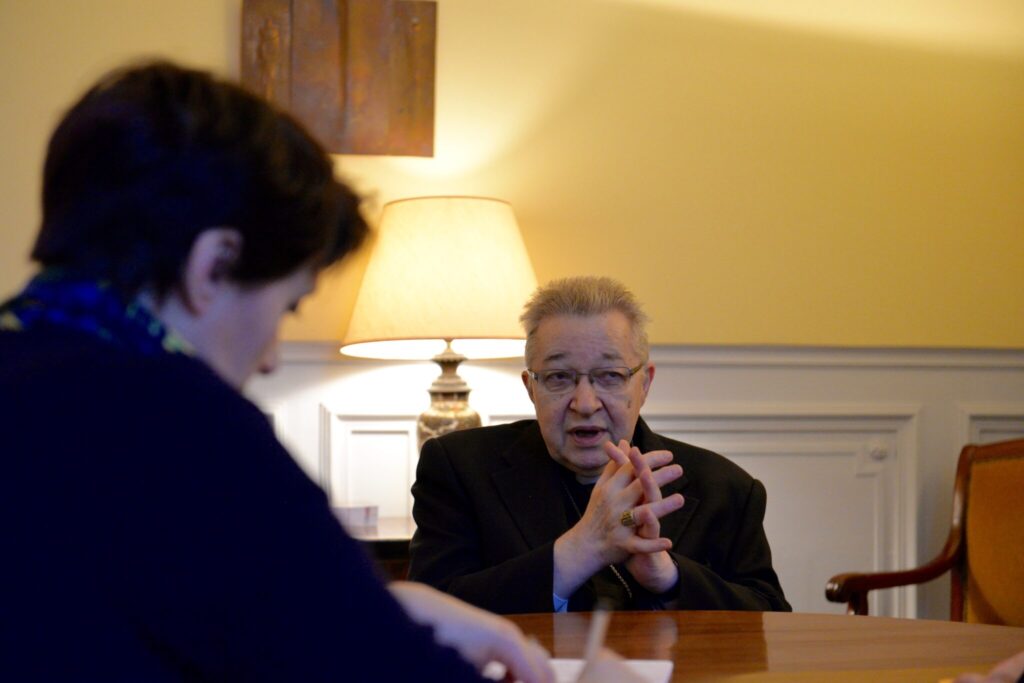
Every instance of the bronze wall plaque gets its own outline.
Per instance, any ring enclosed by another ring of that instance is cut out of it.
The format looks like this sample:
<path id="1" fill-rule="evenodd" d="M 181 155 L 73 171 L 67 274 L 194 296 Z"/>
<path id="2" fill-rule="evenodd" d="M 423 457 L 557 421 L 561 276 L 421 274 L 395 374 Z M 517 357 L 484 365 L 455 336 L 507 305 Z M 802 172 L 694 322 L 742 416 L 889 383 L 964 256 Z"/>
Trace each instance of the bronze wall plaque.
<path id="1" fill-rule="evenodd" d="M 332 153 L 433 156 L 433 140 L 437 6 L 433 0 L 243 0 L 241 79 L 245 86 L 289 111 L 307 125 Z"/>

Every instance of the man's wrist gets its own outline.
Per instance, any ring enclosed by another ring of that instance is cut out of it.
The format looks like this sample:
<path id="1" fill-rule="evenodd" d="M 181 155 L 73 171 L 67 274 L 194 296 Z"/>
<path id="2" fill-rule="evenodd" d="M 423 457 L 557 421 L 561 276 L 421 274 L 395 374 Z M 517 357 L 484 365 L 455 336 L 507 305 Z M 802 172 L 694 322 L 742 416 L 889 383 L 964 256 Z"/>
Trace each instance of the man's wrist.
<path id="1" fill-rule="evenodd" d="M 595 551 L 579 538 L 578 532 L 574 526 L 556 540 L 553 546 L 553 562 L 554 566 L 553 587 L 553 593 L 560 595 L 570 595 L 575 592 L 578 587 L 584 583 L 603 566 L 598 559 L 595 566 Z"/>
<path id="2" fill-rule="evenodd" d="M 662 598 L 672 599 L 678 592 L 679 584 L 681 580 L 681 574 L 678 562 L 669 552 L 666 552 L 672 564 L 672 571 L 675 579 L 670 583 L 668 587 L 659 594 Z"/>
<path id="3" fill-rule="evenodd" d="M 635 581 L 652 594 L 663 595 L 670 592 L 677 586 L 680 576 L 678 564 L 668 551 L 662 551 L 646 558 L 646 560 L 652 564 L 651 571 L 636 572 L 627 562 L 627 566 Z M 641 576 L 636 575 L 641 572 Z"/>

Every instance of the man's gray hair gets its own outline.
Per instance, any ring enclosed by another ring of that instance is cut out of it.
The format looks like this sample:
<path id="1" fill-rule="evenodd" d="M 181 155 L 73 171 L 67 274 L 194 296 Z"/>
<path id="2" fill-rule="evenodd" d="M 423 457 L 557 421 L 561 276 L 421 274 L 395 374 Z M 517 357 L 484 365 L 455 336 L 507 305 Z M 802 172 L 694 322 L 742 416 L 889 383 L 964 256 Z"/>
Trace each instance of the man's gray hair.
<path id="1" fill-rule="evenodd" d="M 527 335 L 525 353 L 527 365 L 529 364 L 536 331 L 543 320 L 549 317 L 562 315 L 571 316 L 589 316 L 618 311 L 626 317 L 632 328 L 635 350 L 644 361 L 648 360 L 649 346 L 646 327 L 649 318 L 632 292 L 621 283 L 609 277 L 580 276 L 554 280 L 536 290 L 527 302 L 520 318 Z"/>

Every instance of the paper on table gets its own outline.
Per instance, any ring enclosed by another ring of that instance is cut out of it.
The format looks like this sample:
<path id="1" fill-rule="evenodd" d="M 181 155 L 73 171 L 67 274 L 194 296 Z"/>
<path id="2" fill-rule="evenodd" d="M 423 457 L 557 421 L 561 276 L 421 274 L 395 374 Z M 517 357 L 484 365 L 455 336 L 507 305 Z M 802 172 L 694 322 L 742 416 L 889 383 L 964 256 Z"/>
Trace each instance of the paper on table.
<path id="1" fill-rule="evenodd" d="M 673 668 L 673 662 L 669 660 L 640 660 L 632 659 L 625 662 L 631 669 L 647 683 L 669 683 Z M 557 683 L 576 683 L 585 663 L 583 659 L 566 659 L 552 658 L 550 662 L 555 673 Z M 503 680 L 505 673 L 505 667 L 497 662 L 491 662 L 483 671 L 484 677 L 496 680 Z"/>

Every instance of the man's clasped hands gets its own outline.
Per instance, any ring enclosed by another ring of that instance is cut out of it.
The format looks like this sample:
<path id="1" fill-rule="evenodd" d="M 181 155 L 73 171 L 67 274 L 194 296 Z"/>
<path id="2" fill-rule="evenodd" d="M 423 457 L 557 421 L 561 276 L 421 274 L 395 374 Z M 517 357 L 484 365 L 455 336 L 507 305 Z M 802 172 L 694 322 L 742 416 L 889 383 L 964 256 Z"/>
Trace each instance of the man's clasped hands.
<path id="1" fill-rule="evenodd" d="M 660 518 L 683 507 L 684 499 L 678 492 L 663 499 L 660 488 L 682 477 L 683 471 L 679 465 L 671 463 L 673 454 L 665 449 L 643 453 L 623 439 L 616 444 L 608 441 L 602 445 L 609 459 L 596 482 L 588 504 L 579 521 L 555 542 L 555 562 L 554 593 L 567 597 L 605 566 L 624 563 L 627 570 L 642 587 L 654 594 L 662 594 L 674 587 L 678 580 L 678 568 L 669 553 L 673 541 L 661 536 Z"/>

